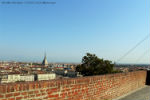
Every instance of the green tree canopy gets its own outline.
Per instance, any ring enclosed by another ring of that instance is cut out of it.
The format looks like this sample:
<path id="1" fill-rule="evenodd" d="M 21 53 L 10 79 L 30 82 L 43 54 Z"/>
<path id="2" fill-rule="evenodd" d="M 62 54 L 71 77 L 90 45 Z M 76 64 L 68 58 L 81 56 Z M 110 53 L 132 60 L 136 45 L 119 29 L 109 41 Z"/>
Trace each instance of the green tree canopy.
<path id="1" fill-rule="evenodd" d="M 82 64 L 77 66 L 76 69 L 76 71 L 80 72 L 82 75 L 86 76 L 99 75 L 103 74 L 112 73 L 113 71 L 114 64 L 112 64 L 112 62 L 108 60 L 104 60 L 99 58 L 94 54 L 87 53 L 86 56 L 85 55 L 82 59 Z"/>

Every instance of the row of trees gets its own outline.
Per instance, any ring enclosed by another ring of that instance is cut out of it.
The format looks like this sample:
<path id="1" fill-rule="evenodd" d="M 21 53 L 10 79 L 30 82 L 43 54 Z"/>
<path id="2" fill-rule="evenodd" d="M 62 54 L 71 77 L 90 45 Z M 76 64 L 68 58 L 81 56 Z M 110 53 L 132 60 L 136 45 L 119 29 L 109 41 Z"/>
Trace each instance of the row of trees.
<path id="1" fill-rule="evenodd" d="M 115 71 L 114 70 L 114 64 L 112 64 L 112 62 L 108 60 L 104 60 L 99 58 L 94 54 L 87 53 L 86 56 L 85 55 L 82 59 L 82 64 L 77 66 L 76 69 L 76 71 L 80 72 L 83 76 L 87 76 L 98 75 L 112 73 L 117 72 Z"/>

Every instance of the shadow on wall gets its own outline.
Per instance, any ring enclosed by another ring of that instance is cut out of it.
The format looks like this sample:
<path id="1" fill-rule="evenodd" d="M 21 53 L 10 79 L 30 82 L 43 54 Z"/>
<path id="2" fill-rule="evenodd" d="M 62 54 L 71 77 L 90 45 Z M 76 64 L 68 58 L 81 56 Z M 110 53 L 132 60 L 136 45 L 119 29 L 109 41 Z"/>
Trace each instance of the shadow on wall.
<path id="1" fill-rule="evenodd" d="M 146 81 L 146 85 L 150 85 L 150 71 L 147 71 L 147 76 Z"/>

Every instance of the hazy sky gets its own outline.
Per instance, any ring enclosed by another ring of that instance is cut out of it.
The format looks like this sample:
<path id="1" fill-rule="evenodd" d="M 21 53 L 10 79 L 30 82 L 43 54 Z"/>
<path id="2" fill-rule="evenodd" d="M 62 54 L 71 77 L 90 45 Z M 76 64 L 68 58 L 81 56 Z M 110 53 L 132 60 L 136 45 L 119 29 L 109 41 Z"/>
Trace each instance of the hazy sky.
<path id="1" fill-rule="evenodd" d="M 131 0 L 37 0 L 40 1 L 52 1 L 57 3 L 55 4 L 0 4 L 0 60 L 5 60 L 28 61 L 42 61 L 45 52 L 46 50 L 48 61 L 51 62 L 81 62 L 82 57 L 88 52 L 96 54 L 98 57 L 114 61 L 116 61 L 130 49 L 134 46 L 149 33 L 150 27 L 150 0 Z M 131 53 L 122 60 L 121 59 L 120 63 L 150 63 L 150 52 L 146 52 L 145 56 L 141 56 L 144 52 L 150 50 L 150 40 L 148 39 L 145 41 Z M 24 0 L 14 0 L 17 1 L 26 1 Z M 9 1 L 15 1 L 13 0 L 6 0 Z M 38 1 L 36 0 L 29 0 L 32 1 Z M 139 57 L 141 57 L 139 61 Z M 1 1 L 5 0 L 0 0 Z"/>

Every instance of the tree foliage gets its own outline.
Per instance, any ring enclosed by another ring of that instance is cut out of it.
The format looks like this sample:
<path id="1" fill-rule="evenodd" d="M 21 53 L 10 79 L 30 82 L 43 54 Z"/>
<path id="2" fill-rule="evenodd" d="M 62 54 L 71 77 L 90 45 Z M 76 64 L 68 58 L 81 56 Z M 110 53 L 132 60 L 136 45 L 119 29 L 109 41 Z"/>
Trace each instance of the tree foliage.
<path id="1" fill-rule="evenodd" d="M 94 54 L 87 53 L 86 56 L 85 55 L 82 59 L 82 64 L 77 66 L 76 69 L 76 71 L 80 72 L 83 76 L 87 76 L 98 75 L 110 73 L 114 73 L 113 72 L 114 63 L 113 65 L 112 62 L 108 60 L 104 60 L 99 58 Z"/>

